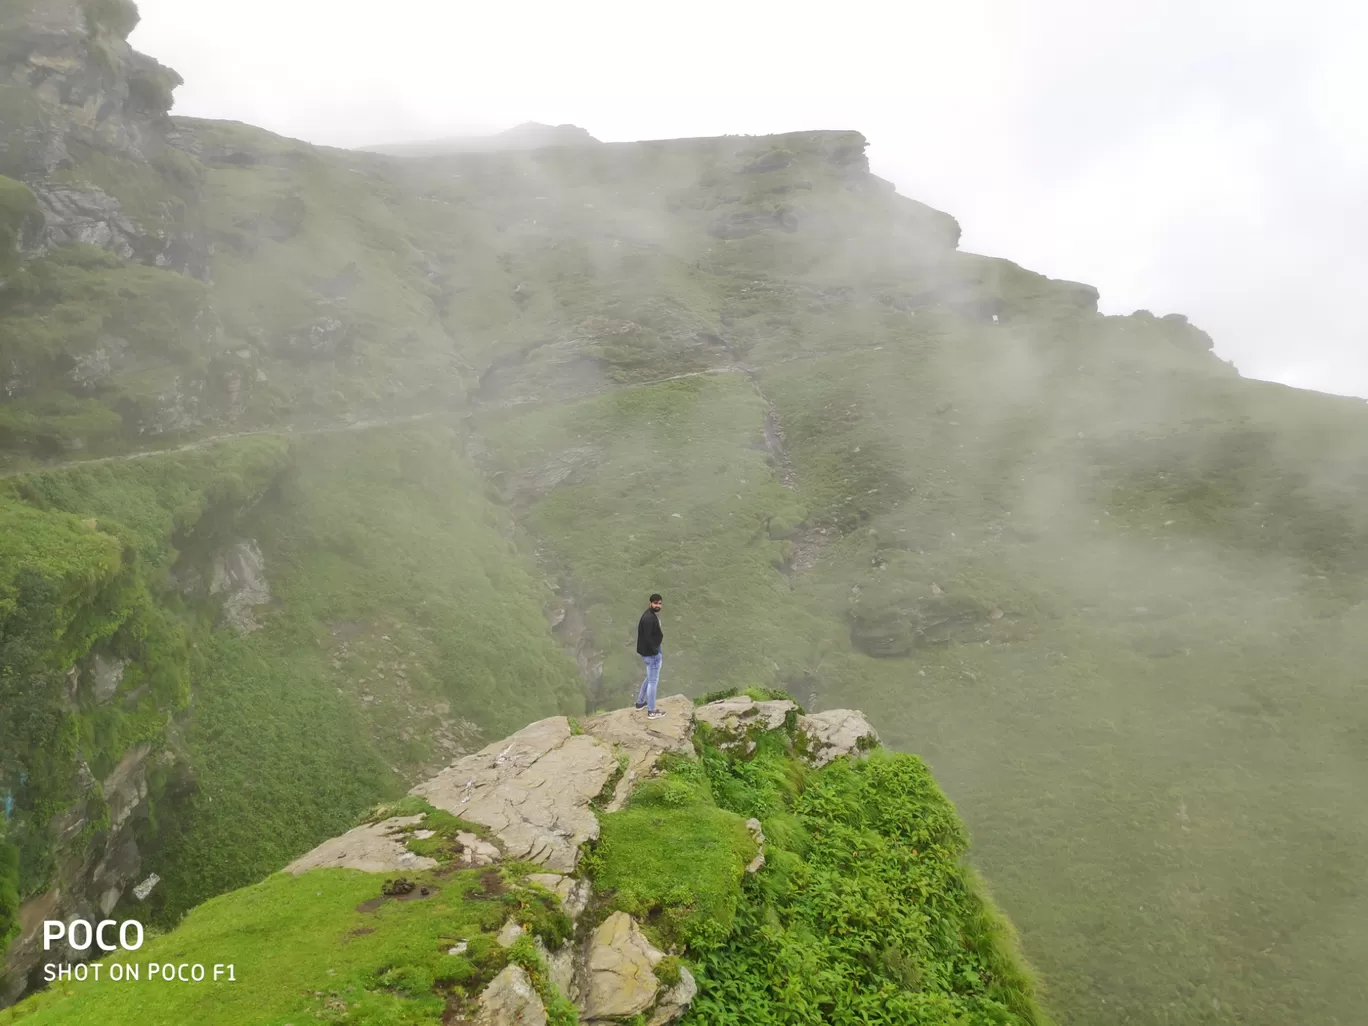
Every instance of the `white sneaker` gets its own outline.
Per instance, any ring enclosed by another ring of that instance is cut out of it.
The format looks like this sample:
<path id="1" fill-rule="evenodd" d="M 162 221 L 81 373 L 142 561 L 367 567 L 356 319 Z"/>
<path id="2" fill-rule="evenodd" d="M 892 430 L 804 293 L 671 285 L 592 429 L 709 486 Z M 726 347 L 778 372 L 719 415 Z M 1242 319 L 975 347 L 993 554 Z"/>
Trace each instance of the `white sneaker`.
<path id="1" fill-rule="evenodd" d="M 667 714 L 664 711 L 658 710 L 657 711 L 648 713 L 647 718 L 652 720 L 662 718 Z"/>

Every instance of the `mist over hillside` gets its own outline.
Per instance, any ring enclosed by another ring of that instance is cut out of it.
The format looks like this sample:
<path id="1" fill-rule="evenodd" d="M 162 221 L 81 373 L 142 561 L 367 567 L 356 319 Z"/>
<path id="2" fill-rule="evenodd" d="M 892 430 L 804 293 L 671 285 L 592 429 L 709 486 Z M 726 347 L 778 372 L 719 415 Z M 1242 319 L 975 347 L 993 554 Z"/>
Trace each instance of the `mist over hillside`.
<path id="1" fill-rule="evenodd" d="M 1244 379 L 1211 352 L 1211 338 L 1176 312 L 1099 315 L 1097 290 L 959 249 L 958 223 L 871 175 L 858 131 L 620 143 L 529 146 L 523 132 L 504 150 L 438 143 L 414 157 L 318 148 L 240 124 L 170 117 L 177 74 L 127 47 L 136 12 L 127 0 L 0 1 L 0 876 L 7 1000 L 30 988 L 43 918 L 110 915 L 170 925 L 205 899 L 257 882 L 451 762 L 539 718 L 629 705 L 640 677 L 634 630 L 646 594 L 666 594 L 664 691 L 783 688 L 810 710 L 862 708 L 889 748 L 921 754 L 969 826 L 979 866 L 1042 978 L 1044 1001 L 1062 1023 L 1354 1023 L 1368 999 L 1361 967 L 1368 954 L 1368 691 L 1362 686 L 1368 628 L 1368 411 L 1362 403 Z"/>

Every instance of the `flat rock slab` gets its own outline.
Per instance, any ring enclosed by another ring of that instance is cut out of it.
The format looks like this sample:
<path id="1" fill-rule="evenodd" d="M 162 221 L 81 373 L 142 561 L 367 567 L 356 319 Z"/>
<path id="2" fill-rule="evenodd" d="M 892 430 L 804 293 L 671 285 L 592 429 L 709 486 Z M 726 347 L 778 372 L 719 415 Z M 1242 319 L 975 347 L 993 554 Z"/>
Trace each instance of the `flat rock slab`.
<path id="1" fill-rule="evenodd" d="M 688 755 L 693 753 L 691 738 L 694 720 L 693 702 L 681 694 L 658 699 L 657 709 L 666 713 L 664 717 L 654 720 L 648 719 L 646 711 L 628 707 L 601 714 L 582 721 L 581 726 L 585 733 L 630 750 L 665 752 L 670 751 Z"/>
<path id="2" fill-rule="evenodd" d="M 461 846 L 461 851 L 457 858 L 458 864 L 465 868 L 479 867 L 493 864 L 501 859 L 502 854 L 496 846 L 471 833 L 461 831 L 456 833 L 456 840 Z"/>
<path id="3" fill-rule="evenodd" d="M 646 1011 L 655 1004 L 661 986 L 652 969 L 665 956 L 652 946 L 633 919 L 620 910 L 610 916 L 595 931 L 589 943 L 585 968 L 583 1022 L 629 1018 Z"/>
<path id="4" fill-rule="evenodd" d="M 509 964 L 495 977 L 480 996 L 479 1009 L 474 1022 L 478 1026 L 546 1026 L 548 1021 L 545 1008 L 525 971 L 517 964 Z"/>
<path id="5" fill-rule="evenodd" d="M 799 717 L 798 728 L 808 739 L 808 761 L 815 767 L 824 766 L 842 756 L 861 753 L 878 744 L 878 735 L 861 711 L 843 709 L 826 711 Z"/>
<path id="6" fill-rule="evenodd" d="M 410 852 L 404 844 L 405 829 L 423 821 L 424 815 L 393 817 L 380 822 L 357 827 L 338 837 L 325 842 L 288 865 L 285 871 L 297 875 L 313 869 L 328 868 L 345 868 L 377 873 L 404 870 L 417 872 L 438 867 L 436 860 Z"/>
<path id="7" fill-rule="evenodd" d="M 492 830 L 509 859 L 533 862 L 559 872 L 572 872 L 577 864 L 579 845 L 598 836 L 599 827 L 589 802 L 599 794 L 618 766 L 611 747 L 588 734 L 572 735 L 567 718 L 553 717 L 536 723 L 457 762 L 409 792 L 427 799 L 433 806 Z"/>
<path id="8" fill-rule="evenodd" d="M 664 753 L 693 754 L 692 739 L 694 724 L 694 707 L 692 701 L 681 694 L 658 700 L 657 709 L 666 713 L 663 718 L 649 720 L 645 711 L 632 708 L 619 709 L 590 718 L 581 724 L 585 733 L 618 747 L 629 756 L 628 767 L 619 780 L 606 811 L 611 812 L 621 808 L 637 783 L 650 773 L 659 757 Z"/>

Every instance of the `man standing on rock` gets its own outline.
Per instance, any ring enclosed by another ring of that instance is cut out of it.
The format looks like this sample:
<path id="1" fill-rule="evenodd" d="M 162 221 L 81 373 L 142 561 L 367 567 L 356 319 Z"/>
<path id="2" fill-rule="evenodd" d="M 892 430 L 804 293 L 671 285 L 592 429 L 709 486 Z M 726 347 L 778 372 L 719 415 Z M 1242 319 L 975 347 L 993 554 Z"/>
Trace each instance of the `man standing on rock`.
<path id="1" fill-rule="evenodd" d="M 648 719 L 662 718 L 666 713 L 656 710 L 656 700 L 659 676 L 662 660 L 661 648 L 663 637 L 658 615 L 662 605 L 662 597 L 658 594 L 652 594 L 649 599 L 649 606 L 640 618 L 638 628 L 637 652 L 643 658 L 646 668 L 646 678 L 640 688 L 635 705 L 636 709 L 648 708 Z"/>

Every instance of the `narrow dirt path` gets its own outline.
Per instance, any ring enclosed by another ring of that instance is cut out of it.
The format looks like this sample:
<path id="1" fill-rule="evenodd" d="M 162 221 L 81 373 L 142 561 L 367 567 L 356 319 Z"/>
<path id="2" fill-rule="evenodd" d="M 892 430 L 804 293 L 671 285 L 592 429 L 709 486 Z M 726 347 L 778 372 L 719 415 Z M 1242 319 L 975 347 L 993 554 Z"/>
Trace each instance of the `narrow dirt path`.
<path id="1" fill-rule="evenodd" d="M 451 414 L 451 411 L 439 411 L 401 417 L 364 420 L 302 428 L 287 426 L 248 431 L 223 433 L 207 436 L 177 447 L 145 450 L 105 457 L 43 464 L 33 467 L 0 471 L 0 479 L 60 471 L 66 469 L 134 461 L 163 456 L 171 456 L 204 449 L 223 442 L 255 437 L 272 436 L 299 438 L 373 429 L 417 422 Z"/>
<path id="2" fill-rule="evenodd" d="M 776 458 L 781 479 L 787 488 L 795 487 L 793 470 L 773 406 L 760 388 L 758 377 L 763 368 L 737 362 L 730 365 L 613 386 L 608 388 L 545 400 L 489 402 L 473 400 L 462 410 L 443 410 L 399 417 L 351 421 L 306 427 L 286 426 L 214 434 L 174 447 L 143 450 L 110 456 L 48 463 L 26 468 L 0 470 L 0 480 L 73 468 L 134 461 L 201 450 L 225 441 L 267 436 L 299 438 L 366 430 L 419 422 L 444 416 L 471 416 L 488 411 L 506 409 L 539 409 L 577 402 L 614 390 L 646 388 L 681 380 L 729 374 L 745 374 L 770 410 L 765 427 L 767 446 Z M 784 364 L 822 359 L 836 354 L 822 351 L 776 362 Z M 885 346 L 853 347 L 840 353 L 882 350 Z"/>

